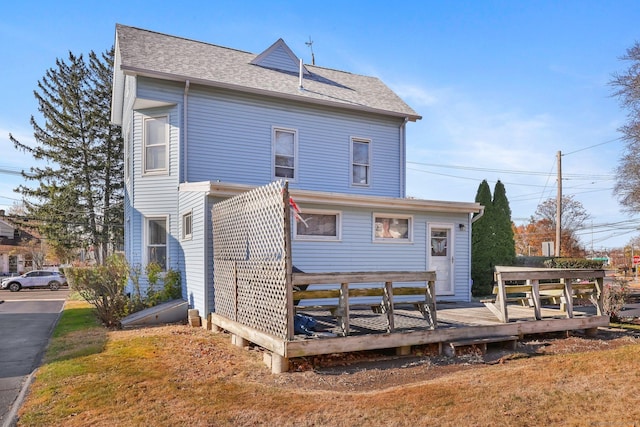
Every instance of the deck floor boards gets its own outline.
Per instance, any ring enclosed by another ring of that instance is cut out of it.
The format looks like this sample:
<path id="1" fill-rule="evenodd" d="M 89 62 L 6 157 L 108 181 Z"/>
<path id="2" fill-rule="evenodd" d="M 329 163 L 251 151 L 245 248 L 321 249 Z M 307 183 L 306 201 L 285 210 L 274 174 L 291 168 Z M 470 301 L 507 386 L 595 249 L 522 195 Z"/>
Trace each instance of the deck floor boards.
<path id="1" fill-rule="evenodd" d="M 448 328 L 477 326 L 498 325 L 502 324 L 491 311 L 482 304 L 472 302 L 470 303 L 445 303 L 437 307 L 438 324 L 437 328 Z M 387 322 L 386 315 L 375 313 L 371 310 L 359 308 L 350 310 L 350 335 L 387 333 Z M 420 330 L 429 330 L 427 322 L 417 309 L 407 307 L 394 309 L 395 332 L 399 333 Z M 316 319 L 317 323 L 316 331 L 327 332 L 339 335 L 341 331 L 335 317 L 332 317 L 328 311 L 320 310 L 299 310 L 299 313 L 308 315 Z M 513 304 L 508 306 L 510 322 L 535 322 L 533 308 Z M 541 312 L 543 319 L 561 319 L 566 318 L 566 314 L 557 307 L 547 307 L 542 308 Z M 585 306 L 574 307 L 574 317 L 582 317 L 591 315 L 594 311 L 591 307 Z M 300 336 L 299 339 L 305 339 L 304 335 Z"/>

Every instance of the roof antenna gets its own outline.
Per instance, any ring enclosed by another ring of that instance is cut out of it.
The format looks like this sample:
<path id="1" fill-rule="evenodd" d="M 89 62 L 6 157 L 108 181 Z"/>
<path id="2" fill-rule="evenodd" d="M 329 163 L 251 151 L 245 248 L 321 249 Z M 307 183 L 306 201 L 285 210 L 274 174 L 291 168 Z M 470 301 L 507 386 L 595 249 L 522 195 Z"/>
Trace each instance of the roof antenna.
<path id="1" fill-rule="evenodd" d="M 309 37 L 309 41 L 304 43 L 310 48 L 311 51 L 312 65 L 315 65 L 315 61 L 313 49 L 313 42 L 310 36 Z"/>

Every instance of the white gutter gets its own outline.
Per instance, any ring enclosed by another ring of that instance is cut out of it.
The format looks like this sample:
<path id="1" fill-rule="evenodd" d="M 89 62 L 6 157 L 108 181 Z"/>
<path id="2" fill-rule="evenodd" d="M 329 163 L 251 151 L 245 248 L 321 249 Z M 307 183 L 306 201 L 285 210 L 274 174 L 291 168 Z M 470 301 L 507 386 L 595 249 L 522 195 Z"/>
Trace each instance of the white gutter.
<path id="1" fill-rule="evenodd" d="M 329 204 L 340 206 L 359 207 L 381 209 L 394 209 L 417 212 L 469 213 L 479 213 L 484 208 L 477 203 L 426 200 L 420 199 L 397 198 L 377 196 L 367 196 L 355 194 L 326 192 L 295 189 L 289 189 L 290 193 L 297 203 L 320 204 Z M 179 191 L 189 191 L 202 192 L 215 197 L 228 198 L 253 189 L 252 185 L 205 181 L 204 182 L 184 183 L 179 185 Z"/>

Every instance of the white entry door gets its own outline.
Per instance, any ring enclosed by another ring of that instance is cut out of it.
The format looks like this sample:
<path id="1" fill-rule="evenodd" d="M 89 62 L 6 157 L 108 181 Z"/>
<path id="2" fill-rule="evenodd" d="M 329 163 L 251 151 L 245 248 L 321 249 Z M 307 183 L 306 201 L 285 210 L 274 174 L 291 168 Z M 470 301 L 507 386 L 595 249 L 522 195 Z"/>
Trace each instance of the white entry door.
<path id="1" fill-rule="evenodd" d="M 429 238 L 427 243 L 428 270 L 436 272 L 436 295 L 454 295 L 454 282 L 453 265 L 454 261 L 453 252 L 453 224 L 438 224 L 434 223 L 428 225 Z"/>

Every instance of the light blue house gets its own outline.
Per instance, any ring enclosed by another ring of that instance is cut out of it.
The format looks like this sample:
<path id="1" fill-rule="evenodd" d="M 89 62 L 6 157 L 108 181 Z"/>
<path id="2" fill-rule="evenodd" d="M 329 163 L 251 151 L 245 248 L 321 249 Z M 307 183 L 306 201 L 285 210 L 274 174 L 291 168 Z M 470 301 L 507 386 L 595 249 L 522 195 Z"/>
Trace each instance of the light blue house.
<path id="1" fill-rule="evenodd" d="M 259 55 L 122 25 L 116 26 L 112 121 L 122 126 L 125 143 L 125 252 L 129 263 L 143 265 L 153 260 L 183 273 L 183 297 L 202 314 L 211 312 L 214 306 L 211 207 L 218 201 L 279 179 L 287 179 L 292 196 L 302 210 L 304 222 L 293 223 L 292 254 L 294 265 L 305 272 L 408 270 L 435 270 L 437 274 L 436 292 L 440 300 L 465 301 L 470 300 L 470 242 L 472 214 L 483 211 L 479 204 L 405 198 L 405 126 L 421 117 L 378 79 L 302 63 L 281 38 Z"/>

